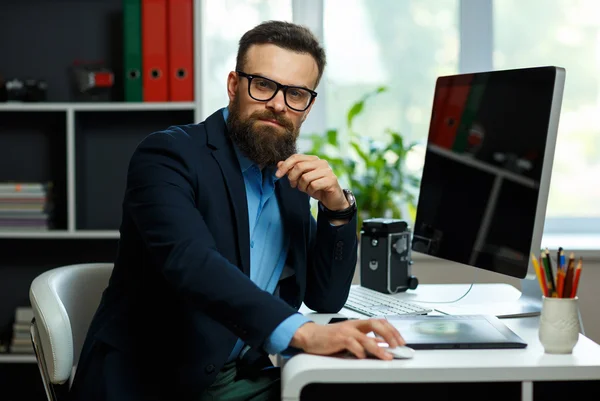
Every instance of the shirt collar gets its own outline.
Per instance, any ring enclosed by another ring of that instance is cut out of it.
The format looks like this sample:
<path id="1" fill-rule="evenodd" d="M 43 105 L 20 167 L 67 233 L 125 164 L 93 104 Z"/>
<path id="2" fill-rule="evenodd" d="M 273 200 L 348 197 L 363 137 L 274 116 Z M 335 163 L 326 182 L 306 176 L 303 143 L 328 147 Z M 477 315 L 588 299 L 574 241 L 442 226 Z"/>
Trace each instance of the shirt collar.
<path id="1" fill-rule="evenodd" d="M 233 143 L 234 149 L 240 165 L 242 172 L 246 172 L 248 169 L 256 164 L 246 157 L 243 153 L 235 143 Z M 268 167 L 268 171 L 272 177 L 274 183 L 279 179 L 275 174 L 276 169 L 272 167 Z M 222 110 L 223 117 L 226 123 L 229 113 L 228 107 L 224 107 Z"/>

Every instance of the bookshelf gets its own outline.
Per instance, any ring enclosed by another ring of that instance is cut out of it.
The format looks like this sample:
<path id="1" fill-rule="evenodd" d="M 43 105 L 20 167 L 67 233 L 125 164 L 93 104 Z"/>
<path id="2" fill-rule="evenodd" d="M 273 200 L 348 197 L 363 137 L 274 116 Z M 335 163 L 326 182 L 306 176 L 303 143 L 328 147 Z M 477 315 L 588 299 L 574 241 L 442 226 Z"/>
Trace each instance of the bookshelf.
<path id="1" fill-rule="evenodd" d="M 0 363 L 36 363 L 36 360 L 35 355 L 22 355 L 14 354 L 16 355 L 8 354 L 0 354 Z"/>
<path id="2" fill-rule="evenodd" d="M 24 230 L 0 229 L 0 343 L 6 344 L 16 306 L 29 306 L 29 286 L 34 277 L 49 269 L 67 264 L 114 261 L 118 242 L 122 200 L 128 163 L 135 146 L 148 134 L 172 125 L 193 123 L 201 120 L 201 58 L 205 49 L 194 43 L 194 102 L 124 102 L 123 43 L 123 0 L 66 0 L 59 3 L 35 0 L 5 1 L 0 7 L 0 54 L 10 54 L 12 57 L 0 57 L 0 79 L 21 78 L 44 79 L 48 85 L 46 102 L 0 102 L 0 182 L 52 182 L 52 225 L 46 230 Z M 34 355 L 0 353 L 0 399 L 45 399 Z M 108 98 L 100 102 L 79 101 L 72 93 L 69 69 L 74 60 L 103 60 L 114 72 L 115 82 Z M 204 1 L 194 0 L 194 38 L 201 37 Z M 18 380 L 7 379 L 18 376 Z"/>

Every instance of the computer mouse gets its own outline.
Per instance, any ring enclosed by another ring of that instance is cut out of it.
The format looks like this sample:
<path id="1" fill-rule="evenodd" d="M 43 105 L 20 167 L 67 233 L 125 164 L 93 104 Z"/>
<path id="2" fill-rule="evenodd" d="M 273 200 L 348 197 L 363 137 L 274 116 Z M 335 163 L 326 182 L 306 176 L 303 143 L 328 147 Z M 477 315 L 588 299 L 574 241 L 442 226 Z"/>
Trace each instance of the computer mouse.
<path id="1" fill-rule="evenodd" d="M 388 352 L 392 354 L 394 359 L 410 359 L 414 357 L 415 351 L 414 349 L 407 346 L 399 346 L 394 348 L 386 346 L 388 344 L 379 344 L 380 347 L 385 349 Z M 376 358 L 375 355 L 367 351 L 367 356 L 370 358 Z"/>
<path id="2" fill-rule="evenodd" d="M 400 346 L 393 348 L 389 347 L 385 347 L 386 351 L 392 354 L 395 360 L 396 359 L 410 359 L 414 357 L 415 351 L 414 349 L 407 346 Z"/>

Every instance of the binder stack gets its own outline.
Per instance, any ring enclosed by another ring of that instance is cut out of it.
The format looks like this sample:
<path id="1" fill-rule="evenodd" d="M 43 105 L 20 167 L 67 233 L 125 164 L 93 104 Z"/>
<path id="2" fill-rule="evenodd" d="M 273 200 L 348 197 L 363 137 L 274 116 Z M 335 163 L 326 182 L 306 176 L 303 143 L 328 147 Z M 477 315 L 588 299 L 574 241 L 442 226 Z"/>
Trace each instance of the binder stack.
<path id="1" fill-rule="evenodd" d="M 193 101 L 194 74 L 193 69 L 193 15 L 194 11 L 193 0 L 123 0 L 124 40 L 125 102 L 142 102 Z"/>

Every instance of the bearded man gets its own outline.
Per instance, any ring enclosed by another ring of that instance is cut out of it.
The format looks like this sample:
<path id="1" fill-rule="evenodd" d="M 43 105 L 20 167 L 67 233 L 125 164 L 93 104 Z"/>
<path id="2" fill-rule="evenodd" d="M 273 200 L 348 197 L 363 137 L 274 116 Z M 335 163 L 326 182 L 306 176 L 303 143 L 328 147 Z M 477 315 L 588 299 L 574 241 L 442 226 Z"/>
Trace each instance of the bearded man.
<path id="1" fill-rule="evenodd" d="M 112 276 L 88 332 L 69 395 L 71 400 L 257 400 L 280 399 L 279 369 L 273 366 L 269 357 L 290 348 L 325 355 L 347 350 L 363 359 L 368 352 L 384 360 L 392 357 L 377 344 L 383 340 L 393 347 L 404 343 L 399 333 L 383 319 L 362 319 L 330 325 L 319 325 L 297 312 L 302 303 L 316 312 L 338 313 L 347 299 L 357 260 L 356 207 L 351 191 L 342 189 L 326 160 L 297 153 L 296 144 L 301 126 L 309 114 L 317 96 L 315 91 L 325 67 L 325 52 L 309 29 L 287 22 L 267 21 L 247 32 L 240 40 L 236 68 L 227 77 L 228 106 L 217 111 L 201 123 L 171 127 L 148 135 L 137 147 L 129 164 L 118 251 Z M 314 219 L 310 210 L 310 197 L 319 201 L 318 219 Z"/>

